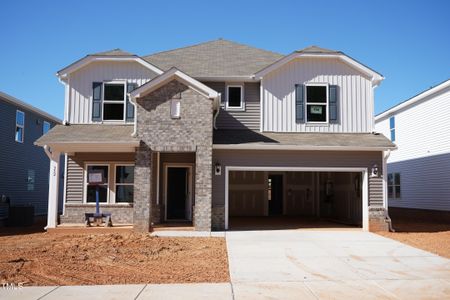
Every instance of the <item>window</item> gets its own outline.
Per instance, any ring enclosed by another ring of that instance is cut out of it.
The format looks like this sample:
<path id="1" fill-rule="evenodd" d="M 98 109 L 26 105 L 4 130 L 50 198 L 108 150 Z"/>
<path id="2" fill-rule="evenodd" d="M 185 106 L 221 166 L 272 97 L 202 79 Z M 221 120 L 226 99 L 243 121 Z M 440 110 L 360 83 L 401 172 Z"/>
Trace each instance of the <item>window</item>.
<path id="1" fill-rule="evenodd" d="M 243 93 L 243 86 L 241 85 L 228 85 L 227 88 L 227 97 L 226 108 L 232 110 L 244 110 L 245 108 Z"/>
<path id="2" fill-rule="evenodd" d="M 43 134 L 45 134 L 49 131 L 51 126 L 49 122 L 45 121 L 43 123 Z"/>
<path id="3" fill-rule="evenodd" d="M 109 165 L 88 165 L 87 168 L 86 177 L 85 182 L 86 180 L 86 202 L 91 203 L 96 203 L 96 190 L 98 185 L 99 191 L 99 201 L 104 203 L 108 202 L 108 195 L 109 183 L 108 185 Z M 98 172 L 102 172 L 104 180 L 104 183 L 99 185 L 90 184 L 88 181 L 89 175 L 93 172 Z"/>
<path id="4" fill-rule="evenodd" d="M 396 138 L 395 133 L 395 116 L 391 116 L 389 120 L 390 124 L 390 133 L 391 141 L 394 142 L 395 142 Z"/>
<path id="5" fill-rule="evenodd" d="M 171 102 L 171 108 L 170 110 L 171 118 L 174 119 L 180 118 L 181 114 L 181 101 L 178 99 L 172 99 Z"/>
<path id="6" fill-rule="evenodd" d="M 126 88 L 124 83 L 104 83 L 103 106 L 103 120 L 120 120 L 120 121 L 124 120 L 125 102 L 126 93 L 125 88 Z"/>
<path id="7" fill-rule="evenodd" d="M 400 178 L 400 173 L 389 173 L 388 176 L 388 198 L 393 199 L 397 199 L 401 198 Z"/>
<path id="8" fill-rule="evenodd" d="M 24 141 L 24 131 L 25 113 L 21 111 L 17 110 L 16 113 L 16 118 L 15 137 L 15 141 L 21 143 L 25 142 Z"/>
<path id="9" fill-rule="evenodd" d="M 130 165 L 116 165 L 115 194 L 115 203 L 132 203 L 134 198 L 134 166 Z"/>
<path id="10" fill-rule="evenodd" d="M 306 85 L 306 122 L 319 123 L 324 123 L 328 122 L 328 86 L 325 84 L 316 84 L 312 85 Z"/>

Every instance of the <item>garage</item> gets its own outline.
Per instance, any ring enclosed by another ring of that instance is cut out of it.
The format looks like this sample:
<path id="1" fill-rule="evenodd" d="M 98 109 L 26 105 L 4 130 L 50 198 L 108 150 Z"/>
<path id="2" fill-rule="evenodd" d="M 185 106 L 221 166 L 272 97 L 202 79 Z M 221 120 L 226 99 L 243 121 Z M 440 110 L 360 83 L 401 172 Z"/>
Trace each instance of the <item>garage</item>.
<path id="1" fill-rule="evenodd" d="M 285 229 L 346 227 L 351 228 L 363 228 L 367 218 L 365 211 L 367 211 L 367 190 L 366 173 L 365 169 L 309 168 L 238 168 L 228 167 L 226 173 L 226 209 L 227 221 L 226 227 L 231 230 L 256 229 Z"/>

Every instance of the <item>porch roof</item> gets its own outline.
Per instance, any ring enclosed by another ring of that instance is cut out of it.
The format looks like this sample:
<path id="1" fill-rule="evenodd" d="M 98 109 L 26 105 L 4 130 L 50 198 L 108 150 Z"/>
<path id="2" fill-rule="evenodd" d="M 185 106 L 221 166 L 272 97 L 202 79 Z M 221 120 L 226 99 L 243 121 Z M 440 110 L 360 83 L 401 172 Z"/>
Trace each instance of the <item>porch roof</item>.
<path id="1" fill-rule="evenodd" d="M 133 125 L 121 125 L 99 124 L 81 124 L 77 125 L 58 125 L 54 127 L 46 134 L 36 140 L 34 144 L 38 146 L 42 146 L 47 145 L 63 152 L 67 151 L 71 152 L 84 151 L 84 149 L 91 151 L 96 149 L 101 150 L 110 150 L 108 152 L 132 150 L 139 145 L 139 140 L 132 136 L 133 130 L 134 129 Z"/>
<path id="2" fill-rule="evenodd" d="M 370 133 L 284 133 L 260 132 L 249 130 L 215 130 L 213 137 L 213 149 L 250 149 L 255 150 L 259 149 L 288 150 L 337 150 L 360 151 L 373 151 L 392 150 L 396 149 L 396 145 L 394 144 L 383 135 Z"/>

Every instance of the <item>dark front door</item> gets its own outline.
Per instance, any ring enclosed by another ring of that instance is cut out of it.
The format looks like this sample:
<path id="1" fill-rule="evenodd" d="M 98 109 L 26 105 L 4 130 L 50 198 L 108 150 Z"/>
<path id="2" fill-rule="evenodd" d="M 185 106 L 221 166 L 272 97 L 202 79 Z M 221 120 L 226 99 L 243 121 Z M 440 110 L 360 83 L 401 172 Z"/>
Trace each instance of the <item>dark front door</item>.
<path id="1" fill-rule="evenodd" d="M 269 175 L 268 180 L 269 178 L 269 196 L 268 194 L 269 202 L 269 215 L 281 215 L 283 212 L 283 176 L 281 175 Z"/>
<path id="2" fill-rule="evenodd" d="M 185 167 L 168 167 L 167 172 L 167 220 L 173 219 L 172 220 L 176 219 L 181 220 L 187 219 L 186 210 L 188 203 L 188 171 L 189 169 Z"/>

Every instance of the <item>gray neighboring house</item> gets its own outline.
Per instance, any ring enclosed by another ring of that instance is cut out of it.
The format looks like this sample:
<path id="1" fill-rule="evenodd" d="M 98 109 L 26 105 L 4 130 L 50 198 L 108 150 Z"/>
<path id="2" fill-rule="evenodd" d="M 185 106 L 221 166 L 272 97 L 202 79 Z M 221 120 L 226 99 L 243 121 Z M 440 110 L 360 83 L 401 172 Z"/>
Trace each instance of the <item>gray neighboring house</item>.
<path id="1" fill-rule="evenodd" d="M 0 194 L 10 198 L 11 205 L 15 206 L 30 205 L 34 207 L 35 215 L 46 215 L 48 208 L 49 160 L 41 148 L 33 144 L 36 140 L 56 125 L 62 123 L 61 120 L 43 111 L 7 94 L 0 92 L 0 133 L 1 137 L 0 156 Z M 4 203 L 0 205 L 0 219 L 5 219 L 8 215 L 8 207 Z"/>
<path id="2" fill-rule="evenodd" d="M 101 172 L 105 180 L 100 189 L 101 210 L 111 213 L 115 224 L 132 224 L 137 231 L 150 231 L 155 223 L 188 222 L 198 230 L 226 230 L 244 223 L 256 227 L 275 219 L 311 221 L 318 219 L 354 225 L 366 230 L 387 230 L 389 221 L 387 210 L 387 177 L 385 166 L 388 153 L 397 147 L 383 135 L 374 134 L 374 90 L 384 78 L 380 74 L 341 52 L 313 46 L 285 55 L 220 39 L 191 46 L 143 56 L 128 53 L 119 49 L 88 55 L 56 73 L 65 88 L 65 106 L 64 125 L 58 125 L 35 143 L 45 148 L 50 158 L 50 189 L 47 228 L 53 228 L 60 224 L 83 224 L 85 213 L 94 212 L 96 186 L 88 182 L 89 175 Z M 60 153 L 64 155 L 67 162 L 64 184 L 55 175 L 61 167 Z M 64 214 L 58 215 L 58 187 L 64 185 Z"/>

